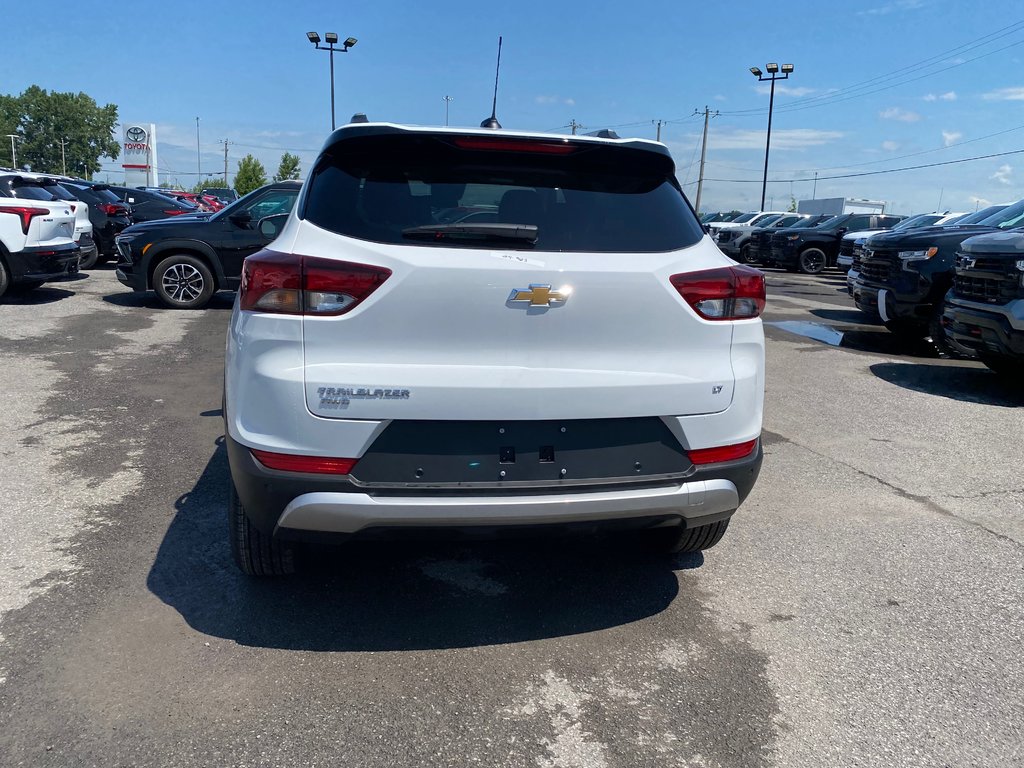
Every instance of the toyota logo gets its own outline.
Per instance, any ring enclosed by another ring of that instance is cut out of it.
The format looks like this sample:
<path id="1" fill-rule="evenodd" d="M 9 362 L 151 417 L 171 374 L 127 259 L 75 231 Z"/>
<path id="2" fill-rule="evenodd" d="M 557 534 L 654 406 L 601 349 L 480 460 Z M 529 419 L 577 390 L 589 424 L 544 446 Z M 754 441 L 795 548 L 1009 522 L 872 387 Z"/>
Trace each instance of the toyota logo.
<path id="1" fill-rule="evenodd" d="M 128 128 L 125 134 L 127 141 L 135 143 L 141 143 L 145 141 L 147 133 L 143 128 L 136 126 Z"/>

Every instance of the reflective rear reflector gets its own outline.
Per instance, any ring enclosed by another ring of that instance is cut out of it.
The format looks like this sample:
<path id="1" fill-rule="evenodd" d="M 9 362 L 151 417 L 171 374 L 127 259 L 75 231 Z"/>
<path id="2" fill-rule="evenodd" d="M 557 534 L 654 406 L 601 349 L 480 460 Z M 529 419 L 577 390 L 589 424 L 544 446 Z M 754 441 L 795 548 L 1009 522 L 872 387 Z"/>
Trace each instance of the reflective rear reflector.
<path id="1" fill-rule="evenodd" d="M 686 451 L 693 464 L 698 465 L 711 464 L 739 459 L 748 456 L 755 450 L 757 443 L 756 439 L 737 444 Z"/>
<path id="2" fill-rule="evenodd" d="M 268 468 L 282 471 L 323 474 L 348 474 L 358 461 L 357 459 L 310 456 L 276 453 L 252 449 L 251 453 L 258 462 Z"/>

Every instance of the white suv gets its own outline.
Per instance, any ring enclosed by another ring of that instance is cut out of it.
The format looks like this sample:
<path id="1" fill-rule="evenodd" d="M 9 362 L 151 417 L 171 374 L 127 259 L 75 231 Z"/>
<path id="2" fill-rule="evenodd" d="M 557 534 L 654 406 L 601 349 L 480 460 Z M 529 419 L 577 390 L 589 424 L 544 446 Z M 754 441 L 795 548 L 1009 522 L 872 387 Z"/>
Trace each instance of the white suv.
<path id="1" fill-rule="evenodd" d="M 0 177 L 0 297 L 12 289 L 29 290 L 38 287 L 47 281 L 64 277 L 77 266 L 79 249 L 75 242 L 75 215 L 67 202 L 58 200 L 37 181 L 15 173 L 2 173 Z"/>
<path id="2" fill-rule="evenodd" d="M 294 568 L 293 541 L 383 534 L 397 528 L 629 528 L 670 551 L 696 551 L 715 545 L 759 472 L 764 374 L 764 278 L 759 271 L 730 262 L 705 235 L 678 185 L 671 156 L 663 145 L 649 141 L 364 123 L 344 126 L 329 137 L 291 214 L 270 247 L 247 258 L 227 338 L 224 413 L 232 482 L 229 510 L 232 551 L 241 570 L 254 575 L 284 574 Z M 453 208 L 494 211 L 496 221 L 438 223 Z"/>

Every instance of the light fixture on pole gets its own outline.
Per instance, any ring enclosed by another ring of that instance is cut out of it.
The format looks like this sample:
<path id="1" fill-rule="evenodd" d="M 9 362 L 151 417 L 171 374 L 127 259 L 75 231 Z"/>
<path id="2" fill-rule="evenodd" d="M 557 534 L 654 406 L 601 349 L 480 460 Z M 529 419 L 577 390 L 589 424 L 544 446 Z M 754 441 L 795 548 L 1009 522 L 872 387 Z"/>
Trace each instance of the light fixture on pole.
<path id="1" fill-rule="evenodd" d="M 346 53 L 359 41 L 353 37 L 349 37 L 344 40 L 340 49 L 335 47 L 339 41 L 338 34 L 334 32 L 327 32 L 324 36 L 324 41 L 327 45 L 321 46 L 321 38 L 317 32 L 308 32 L 307 37 L 317 50 L 325 50 L 329 52 L 330 60 L 330 82 L 331 104 L 331 124 L 332 132 L 336 127 L 335 109 L 334 56 L 335 51 Z"/>
<path id="2" fill-rule="evenodd" d="M 21 136 L 17 134 L 8 134 L 6 135 L 11 141 L 12 168 L 17 169 L 16 151 L 15 144 L 15 140 L 21 140 Z"/>
<path id="3" fill-rule="evenodd" d="M 787 80 L 795 67 L 791 64 L 782 64 L 780 73 L 780 66 L 776 63 L 768 63 L 765 67 L 768 77 L 757 67 L 750 67 L 750 72 L 761 81 L 770 81 L 770 98 L 764 169 L 760 210 L 764 210 L 766 191 L 770 144 L 773 107 L 774 100 L 775 80 Z"/>
<path id="4" fill-rule="evenodd" d="M 454 96 L 446 95 L 442 98 L 445 102 L 445 121 L 444 125 L 447 127 L 449 124 L 449 110 L 450 102 L 454 100 Z"/>

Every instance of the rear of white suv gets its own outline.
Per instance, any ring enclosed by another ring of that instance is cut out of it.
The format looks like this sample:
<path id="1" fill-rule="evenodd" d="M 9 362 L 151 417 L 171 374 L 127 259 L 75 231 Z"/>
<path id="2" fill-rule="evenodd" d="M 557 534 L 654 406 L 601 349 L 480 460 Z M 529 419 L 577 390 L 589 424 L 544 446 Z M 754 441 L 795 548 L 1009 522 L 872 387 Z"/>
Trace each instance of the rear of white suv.
<path id="1" fill-rule="evenodd" d="M 293 541 L 383 534 L 402 528 L 641 528 L 670 551 L 703 550 L 717 543 L 759 473 L 764 361 L 762 274 L 725 258 L 705 235 L 679 188 L 666 147 L 647 141 L 356 124 L 335 131 L 320 154 L 293 214 L 273 244 L 247 259 L 228 335 L 224 409 L 231 476 L 230 532 L 235 561 L 249 574 L 282 574 L 294 568 Z M 439 215 L 455 207 L 493 211 L 496 222 L 438 223 Z"/>
<path id="2" fill-rule="evenodd" d="M 67 201 L 57 200 L 36 181 L 17 174 L 0 174 L 0 296 L 13 289 L 28 290 L 38 287 L 47 281 L 64 277 L 77 266 L 79 249 L 75 242 L 75 215 Z"/>

